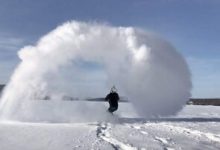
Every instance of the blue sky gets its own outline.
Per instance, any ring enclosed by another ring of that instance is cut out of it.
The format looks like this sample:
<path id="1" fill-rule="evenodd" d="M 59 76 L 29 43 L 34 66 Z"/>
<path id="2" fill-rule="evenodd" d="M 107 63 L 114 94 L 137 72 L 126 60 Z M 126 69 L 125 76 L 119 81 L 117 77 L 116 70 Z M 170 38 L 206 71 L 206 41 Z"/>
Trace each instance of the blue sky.
<path id="1" fill-rule="evenodd" d="M 0 83 L 7 83 L 11 74 L 18 63 L 17 52 L 20 48 L 28 44 L 32 44 L 36 42 L 38 38 L 45 34 L 64 22 L 70 20 L 90 21 L 107 22 L 116 26 L 137 26 L 156 33 L 171 42 L 176 48 L 186 59 L 192 72 L 193 86 L 193 97 L 220 97 L 220 30 L 220 0 L 64 0 L 39 0 L 35 1 L 25 0 L 0 0 Z"/>

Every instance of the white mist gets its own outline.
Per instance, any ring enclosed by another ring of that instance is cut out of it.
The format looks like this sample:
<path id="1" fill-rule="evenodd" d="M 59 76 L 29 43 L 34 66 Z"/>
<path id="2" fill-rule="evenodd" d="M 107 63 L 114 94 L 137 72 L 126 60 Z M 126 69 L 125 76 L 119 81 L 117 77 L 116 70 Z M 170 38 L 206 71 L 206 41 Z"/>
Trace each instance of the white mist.
<path id="1" fill-rule="evenodd" d="M 41 99 L 47 95 L 52 95 L 54 103 L 59 103 L 62 95 L 69 95 L 77 97 L 88 97 L 105 96 L 112 85 L 116 85 L 121 93 L 129 99 L 141 116 L 146 117 L 172 115 L 179 111 L 189 98 L 191 89 L 191 79 L 189 70 L 185 61 L 181 55 L 167 42 L 159 38 L 152 34 L 136 28 L 130 27 L 116 27 L 104 24 L 90 23 L 71 21 L 60 26 L 41 38 L 36 45 L 31 46 L 27 46 L 20 50 L 18 54 L 21 62 L 14 72 L 2 96 L 0 105 L 1 115 L 2 119 L 29 120 L 34 116 L 39 118 L 48 113 L 41 113 L 34 111 L 38 104 L 28 102 L 35 99 Z M 74 108 L 76 112 L 89 111 L 93 110 L 86 105 L 80 105 Z M 89 116 L 83 113 L 76 113 L 76 118 L 85 118 Z M 53 112 L 57 114 L 62 113 L 58 111 Z M 95 64 L 93 67 L 88 64 Z M 50 111 L 54 108 L 47 108 Z M 40 100 L 39 103 L 44 103 Z"/>

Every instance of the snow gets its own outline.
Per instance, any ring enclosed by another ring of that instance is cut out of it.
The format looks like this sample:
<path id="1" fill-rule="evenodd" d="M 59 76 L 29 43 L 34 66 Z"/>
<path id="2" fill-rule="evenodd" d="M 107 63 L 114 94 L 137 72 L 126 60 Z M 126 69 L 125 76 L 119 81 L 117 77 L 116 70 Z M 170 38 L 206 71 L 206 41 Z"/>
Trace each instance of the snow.
<path id="1" fill-rule="evenodd" d="M 167 150 L 196 149 L 211 149 L 216 150 L 220 149 L 220 116 L 220 107 L 214 106 L 197 106 L 189 105 L 184 107 L 184 109 L 175 116 L 169 117 L 145 119 L 139 118 L 132 108 L 129 103 L 120 103 L 118 112 L 113 116 L 109 115 L 105 118 L 100 118 L 97 120 L 78 120 L 66 119 L 69 118 L 74 118 L 75 114 L 71 114 L 71 110 L 70 108 L 75 106 L 75 102 L 68 102 L 64 101 L 60 106 L 66 105 L 67 109 L 62 112 L 67 116 L 56 119 L 56 115 L 46 122 L 46 118 L 40 118 L 40 120 L 32 120 L 32 122 L 27 122 L 5 121 L 0 123 L 0 148 L 3 150 L 56 150 L 92 150 L 104 149 L 141 150 L 154 149 L 152 150 L 163 149 Z M 97 109 L 103 106 L 103 109 L 107 109 L 107 104 L 103 102 L 96 103 L 94 102 L 87 102 L 87 105 L 91 105 L 91 108 Z M 44 104 L 46 110 L 47 105 L 51 105 L 49 101 L 40 101 Z M 51 113 L 49 109 L 47 113 Z M 91 114 L 92 116 L 97 114 Z"/>

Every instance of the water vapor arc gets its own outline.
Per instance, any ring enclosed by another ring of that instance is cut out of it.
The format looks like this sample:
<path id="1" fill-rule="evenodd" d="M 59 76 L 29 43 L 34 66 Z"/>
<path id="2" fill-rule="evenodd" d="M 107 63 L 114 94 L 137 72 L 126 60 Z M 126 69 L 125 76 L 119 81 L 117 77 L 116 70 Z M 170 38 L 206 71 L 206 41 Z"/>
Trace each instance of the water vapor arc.
<path id="1" fill-rule="evenodd" d="M 138 112 L 145 117 L 171 115 L 180 110 L 190 96 L 191 84 L 190 73 L 186 63 L 182 56 L 167 42 L 150 33 L 140 29 L 132 27 L 116 27 L 104 24 L 72 21 L 63 24 L 44 36 L 35 45 L 23 47 L 18 53 L 21 62 L 14 72 L 3 94 L 0 105 L 1 117 L 10 119 L 29 118 L 33 115 L 34 109 L 38 106 L 28 101 L 35 99 L 40 99 L 46 95 L 51 95 L 57 103 L 59 96 L 67 94 L 74 96 L 82 96 L 86 97 L 91 96 L 95 97 L 106 93 L 107 89 L 113 84 L 117 86 L 120 92 L 127 96 Z M 76 109 L 83 109 L 79 107 Z"/>

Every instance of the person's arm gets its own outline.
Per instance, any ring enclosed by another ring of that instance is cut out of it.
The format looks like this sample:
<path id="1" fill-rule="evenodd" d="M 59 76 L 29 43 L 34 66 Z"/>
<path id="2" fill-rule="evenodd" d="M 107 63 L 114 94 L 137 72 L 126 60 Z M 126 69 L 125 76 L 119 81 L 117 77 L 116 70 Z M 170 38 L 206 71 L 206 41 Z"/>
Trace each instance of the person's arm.
<path id="1" fill-rule="evenodd" d="M 109 93 L 105 98 L 106 101 L 108 101 L 109 97 Z"/>
<path id="2" fill-rule="evenodd" d="M 119 95 L 118 94 L 119 93 L 116 93 L 117 95 L 117 101 L 121 100 L 120 99 Z"/>

